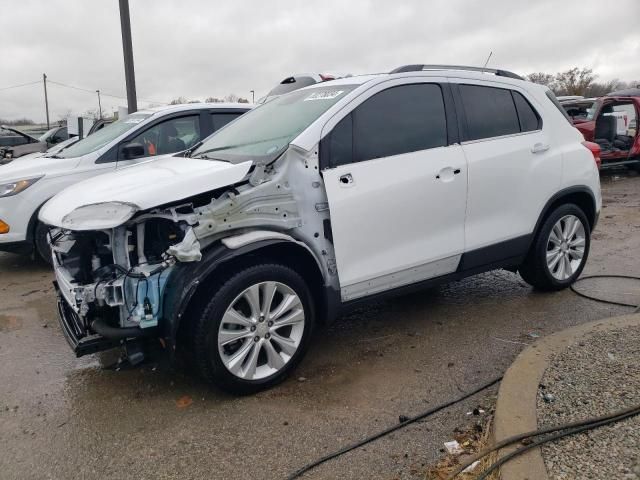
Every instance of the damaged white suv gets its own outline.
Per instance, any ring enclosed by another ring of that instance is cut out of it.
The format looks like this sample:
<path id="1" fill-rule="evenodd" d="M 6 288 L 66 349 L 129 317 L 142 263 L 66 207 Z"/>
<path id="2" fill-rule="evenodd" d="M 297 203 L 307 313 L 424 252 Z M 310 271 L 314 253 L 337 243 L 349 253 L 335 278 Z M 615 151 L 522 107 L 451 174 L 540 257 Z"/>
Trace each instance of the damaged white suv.
<path id="1" fill-rule="evenodd" d="M 229 390 L 244 393 L 266 388 L 283 379 L 305 354 L 315 324 L 334 318 L 342 309 L 379 296 L 457 279 L 499 267 L 518 271 L 532 286 L 549 290 L 565 288 L 577 278 L 584 266 L 601 204 L 596 148 L 585 144 L 547 88 L 530 83 L 507 71 L 411 64 L 386 74 L 345 78 L 316 85 L 281 96 L 253 110 L 205 140 L 190 156 L 175 162 L 170 156 L 92 179 L 68 188 L 48 202 L 39 213 L 41 221 L 53 227 L 50 231 L 62 327 L 77 356 L 120 345 L 137 361 L 143 339 L 158 339 L 169 352 L 186 351 L 203 377 Z"/>

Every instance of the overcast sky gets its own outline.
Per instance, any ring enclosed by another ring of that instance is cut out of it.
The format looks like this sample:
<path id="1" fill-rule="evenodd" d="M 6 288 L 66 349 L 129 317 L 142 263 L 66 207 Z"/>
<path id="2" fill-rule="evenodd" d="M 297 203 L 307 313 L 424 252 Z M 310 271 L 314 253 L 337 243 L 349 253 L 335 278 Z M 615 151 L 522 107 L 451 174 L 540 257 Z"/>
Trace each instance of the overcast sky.
<path id="1" fill-rule="evenodd" d="M 339 0 L 307 1 L 159 0 L 130 0 L 132 32 L 139 109 L 149 104 L 139 99 L 166 102 L 181 95 L 193 100 L 232 93 L 249 98 L 254 88 L 257 99 L 288 75 L 298 72 L 366 73 L 387 71 L 406 63 L 445 63 L 482 65 L 492 50 L 490 65 L 525 74 L 535 71 L 555 72 L 576 66 L 593 68 L 601 80 L 640 80 L 640 0 L 605 2 L 598 0 L 542 0 L 526 1 L 504 0 Z M 125 88 L 118 0 L 0 0 L 1 23 L 0 44 L 0 118 L 28 117 L 41 122 L 45 117 L 42 83 L 7 90 L 6 87 L 37 81 L 46 73 L 50 80 L 86 89 L 124 97 Z M 97 94 L 49 84 L 49 101 L 52 121 L 71 109 L 76 114 L 97 108 Z M 127 101 L 103 95 L 103 110 L 112 111 Z"/>

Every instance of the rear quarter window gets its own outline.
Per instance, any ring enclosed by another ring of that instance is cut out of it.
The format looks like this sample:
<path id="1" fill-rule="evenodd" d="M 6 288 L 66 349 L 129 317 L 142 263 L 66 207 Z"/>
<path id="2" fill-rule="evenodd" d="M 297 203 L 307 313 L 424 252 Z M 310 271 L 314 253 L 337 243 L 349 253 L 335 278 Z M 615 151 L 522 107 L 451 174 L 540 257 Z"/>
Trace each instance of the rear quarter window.
<path id="1" fill-rule="evenodd" d="M 515 103 L 520 123 L 521 131 L 524 132 L 539 130 L 542 126 L 541 118 L 534 108 L 523 95 L 516 91 L 512 91 L 513 99 Z"/>

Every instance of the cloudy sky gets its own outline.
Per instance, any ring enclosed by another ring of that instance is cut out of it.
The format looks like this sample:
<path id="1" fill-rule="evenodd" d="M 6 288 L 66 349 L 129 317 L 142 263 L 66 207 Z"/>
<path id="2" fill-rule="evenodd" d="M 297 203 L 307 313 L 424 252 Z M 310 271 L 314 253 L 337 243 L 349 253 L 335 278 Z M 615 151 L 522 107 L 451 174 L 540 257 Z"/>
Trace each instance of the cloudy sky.
<path id="1" fill-rule="evenodd" d="M 490 51 L 494 52 L 489 66 L 505 68 L 523 74 L 535 71 L 555 72 L 576 66 L 593 68 L 601 80 L 640 80 L 640 0 L 605 2 L 598 0 L 482 0 L 339 0 L 307 1 L 253 0 L 130 0 L 132 32 L 139 108 L 149 105 L 140 99 L 161 103 L 182 95 L 193 100 L 232 93 L 249 98 L 251 89 L 260 97 L 283 78 L 295 72 L 365 73 L 387 71 L 406 63 L 449 63 L 482 65 Z M 126 101 L 105 95 L 125 96 L 118 0 L 0 0 L 2 16 L 0 39 L 0 118 L 28 117 L 41 122 L 45 117 L 42 83 L 13 88 L 7 87 L 41 80 L 43 71 L 53 81 L 89 90 L 85 92 L 49 83 L 49 101 L 52 121 L 71 109 L 75 114 L 97 108 L 96 88 L 103 92 L 103 110 L 112 111 Z"/>

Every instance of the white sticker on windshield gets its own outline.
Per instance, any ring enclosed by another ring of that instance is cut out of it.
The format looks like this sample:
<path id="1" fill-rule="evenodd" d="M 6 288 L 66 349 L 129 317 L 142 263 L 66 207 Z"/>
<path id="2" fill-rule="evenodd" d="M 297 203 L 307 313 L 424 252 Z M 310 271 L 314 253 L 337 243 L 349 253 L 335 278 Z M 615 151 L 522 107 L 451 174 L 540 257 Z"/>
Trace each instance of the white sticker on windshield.
<path id="1" fill-rule="evenodd" d="M 322 91 L 312 93 L 307 97 L 302 101 L 323 100 L 328 100 L 333 99 L 341 95 L 345 91 L 339 90 L 331 90 L 327 91 Z"/>
<path id="2" fill-rule="evenodd" d="M 131 124 L 137 124 L 143 121 L 145 119 L 143 118 L 132 118 L 124 120 L 124 123 Z"/>

